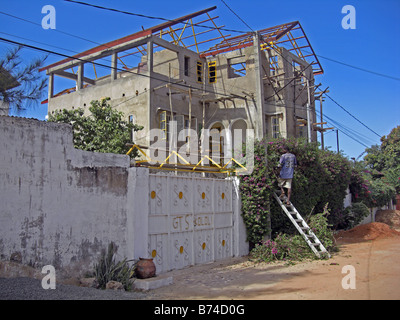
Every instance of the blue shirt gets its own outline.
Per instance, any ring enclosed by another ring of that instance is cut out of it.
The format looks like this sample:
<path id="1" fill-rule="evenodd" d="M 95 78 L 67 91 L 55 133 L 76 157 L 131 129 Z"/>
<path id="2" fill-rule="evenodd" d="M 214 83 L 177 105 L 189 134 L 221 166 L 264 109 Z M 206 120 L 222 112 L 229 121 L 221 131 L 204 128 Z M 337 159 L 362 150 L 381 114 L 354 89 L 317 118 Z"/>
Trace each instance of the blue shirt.
<path id="1" fill-rule="evenodd" d="M 281 156 L 280 161 L 279 161 L 282 168 L 280 172 L 280 178 L 285 179 L 292 179 L 293 177 L 294 169 L 297 164 L 296 156 L 290 153 L 286 153 Z"/>

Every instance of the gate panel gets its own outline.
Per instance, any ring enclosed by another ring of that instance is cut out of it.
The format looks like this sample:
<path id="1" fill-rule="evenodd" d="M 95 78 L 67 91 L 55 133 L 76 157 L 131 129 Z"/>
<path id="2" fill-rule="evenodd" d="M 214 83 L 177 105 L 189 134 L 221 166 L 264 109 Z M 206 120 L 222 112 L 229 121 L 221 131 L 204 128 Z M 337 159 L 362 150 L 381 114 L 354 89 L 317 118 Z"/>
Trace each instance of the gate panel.
<path id="1" fill-rule="evenodd" d="M 233 215 L 233 190 L 232 181 L 223 179 L 206 178 L 195 176 L 180 176 L 157 173 L 149 176 L 149 228 L 148 251 L 149 256 L 154 258 L 158 274 L 174 269 L 180 269 L 191 265 L 205 263 L 233 256 L 233 226 L 234 222 Z"/>

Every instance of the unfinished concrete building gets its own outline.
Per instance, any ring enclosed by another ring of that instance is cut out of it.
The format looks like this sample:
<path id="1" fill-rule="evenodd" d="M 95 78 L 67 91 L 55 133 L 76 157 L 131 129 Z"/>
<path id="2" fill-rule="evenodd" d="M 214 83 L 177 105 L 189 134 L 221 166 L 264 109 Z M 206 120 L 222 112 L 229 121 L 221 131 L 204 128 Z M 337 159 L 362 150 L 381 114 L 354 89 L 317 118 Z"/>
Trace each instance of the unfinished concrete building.
<path id="1" fill-rule="evenodd" d="M 150 129 L 159 128 L 167 141 L 171 120 L 176 120 L 178 132 L 183 128 L 194 129 L 199 135 L 203 129 L 254 129 L 255 138 L 304 137 L 316 142 L 317 136 L 314 126 L 316 119 L 314 99 L 315 86 L 314 75 L 322 74 L 323 70 L 299 21 L 287 23 L 255 32 L 230 34 L 221 26 L 217 26 L 217 18 L 211 14 L 215 6 L 135 33 L 88 50 L 43 68 L 49 77 L 48 96 L 48 114 L 60 109 L 89 108 L 91 100 L 109 96 L 111 105 L 124 113 L 129 120 L 145 127 L 134 138 L 136 144 L 148 145 L 145 136 Z M 55 82 L 62 78 L 71 82 L 71 87 L 58 93 L 54 92 Z"/>

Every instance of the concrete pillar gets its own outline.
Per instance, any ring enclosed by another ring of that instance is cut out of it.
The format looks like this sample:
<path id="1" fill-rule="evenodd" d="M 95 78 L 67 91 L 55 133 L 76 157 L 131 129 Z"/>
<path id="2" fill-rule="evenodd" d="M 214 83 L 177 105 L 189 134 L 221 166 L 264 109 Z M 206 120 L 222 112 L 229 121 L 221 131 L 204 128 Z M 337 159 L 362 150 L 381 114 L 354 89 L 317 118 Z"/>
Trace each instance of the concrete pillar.
<path id="1" fill-rule="evenodd" d="M 233 181 L 232 189 L 233 223 L 233 254 L 235 257 L 248 255 L 249 251 L 249 244 L 247 241 L 247 234 L 246 227 L 243 220 L 241 206 L 241 199 L 239 185 L 241 180 L 237 177 L 229 177 L 228 179 Z"/>
<path id="2" fill-rule="evenodd" d="M 77 82 L 76 81 L 77 91 L 78 91 L 82 89 L 83 87 L 84 69 L 84 64 L 82 63 L 80 63 L 78 67 Z"/>
<path id="3" fill-rule="evenodd" d="M 149 40 L 147 43 L 147 64 L 148 72 L 149 76 L 151 76 L 153 71 L 153 41 Z"/>
<path id="4" fill-rule="evenodd" d="M 253 113 L 252 117 L 254 121 L 255 139 L 262 139 L 264 135 L 265 120 L 263 111 L 264 101 L 264 95 L 263 74 L 261 53 L 260 42 L 260 36 L 257 31 L 253 36 L 254 46 L 254 63 L 255 85 L 255 95 L 254 100 L 256 104 Z"/>
<path id="5" fill-rule="evenodd" d="M 133 167 L 128 169 L 129 171 L 128 179 L 127 210 L 127 257 L 138 259 L 139 257 L 148 258 L 149 220 L 149 169 L 145 168 L 137 168 Z"/>
<path id="6" fill-rule="evenodd" d="M 54 74 L 52 73 L 49 74 L 48 83 L 48 103 L 50 100 L 54 95 Z"/>
<path id="7" fill-rule="evenodd" d="M 115 52 L 112 54 L 111 69 L 111 81 L 114 81 L 117 77 L 117 64 L 118 54 L 119 53 Z"/>
<path id="8" fill-rule="evenodd" d="M 153 42 L 150 38 L 147 42 L 147 61 L 148 79 L 145 81 L 148 81 L 147 102 L 147 124 L 144 125 L 144 130 L 147 131 L 151 129 L 151 119 L 152 119 L 158 115 L 152 113 L 152 102 L 153 96 L 152 92 L 153 84 L 154 83 L 152 78 L 151 78 L 153 74 Z"/>

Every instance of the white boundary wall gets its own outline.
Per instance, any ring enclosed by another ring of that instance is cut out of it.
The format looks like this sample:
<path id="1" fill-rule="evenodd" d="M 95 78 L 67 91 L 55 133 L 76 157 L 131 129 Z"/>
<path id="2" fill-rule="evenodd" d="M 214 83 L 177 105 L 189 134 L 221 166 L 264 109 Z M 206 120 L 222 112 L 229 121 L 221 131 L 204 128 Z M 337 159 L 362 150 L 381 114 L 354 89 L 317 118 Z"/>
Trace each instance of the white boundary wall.
<path id="1" fill-rule="evenodd" d="M 248 255 L 248 245 L 246 241 L 246 231 L 240 214 L 240 198 L 238 194 L 238 180 L 214 179 L 195 176 L 179 176 L 164 173 L 150 174 L 148 169 L 129 167 L 129 156 L 87 152 L 73 148 L 71 126 L 28 119 L 0 116 L 0 259 L 9 259 L 13 253 L 19 253 L 23 262 L 39 267 L 50 263 L 57 268 L 73 268 L 79 272 L 87 271 L 98 258 L 101 251 L 112 241 L 118 245 L 118 258 L 137 259 L 141 257 L 154 257 L 158 273 L 234 256 Z"/>

